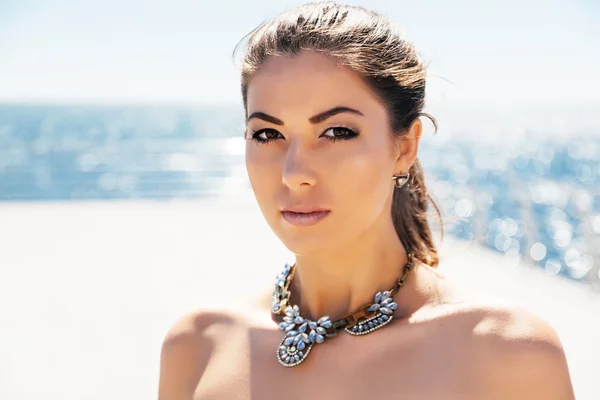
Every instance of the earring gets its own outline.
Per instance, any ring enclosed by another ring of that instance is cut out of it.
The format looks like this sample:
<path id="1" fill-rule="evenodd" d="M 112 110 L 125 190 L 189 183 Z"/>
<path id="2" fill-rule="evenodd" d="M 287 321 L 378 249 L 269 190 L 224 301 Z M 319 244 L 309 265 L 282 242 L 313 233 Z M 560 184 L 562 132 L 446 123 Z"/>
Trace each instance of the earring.
<path id="1" fill-rule="evenodd" d="M 408 172 L 406 174 L 402 174 L 394 175 L 393 178 L 394 182 L 395 180 L 395 185 L 397 188 L 401 188 L 408 182 L 410 175 Z"/>

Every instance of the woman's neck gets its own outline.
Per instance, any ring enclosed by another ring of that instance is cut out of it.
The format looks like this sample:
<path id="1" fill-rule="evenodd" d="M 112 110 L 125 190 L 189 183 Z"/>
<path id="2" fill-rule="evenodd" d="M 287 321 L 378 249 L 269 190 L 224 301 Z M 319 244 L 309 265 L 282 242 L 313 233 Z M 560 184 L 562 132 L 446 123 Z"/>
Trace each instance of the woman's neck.
<path id="1" fill-rule="evenodd" d="M 299 305 L 303 317 L 314 320 L 326 315 L 330 316 L 333 320 L 340 318 L 346 314 L 358 311 L 362 305 L 373 302 L 373 297 L 377 292 L 391 289 L 402 275 L 408 259 L 406 251 L 391 225 L 392 232 L 369 233 L 342 248 L 310 256 L 296 256 L 296 271 L 291 284 L 291 303 Z M 396 296 L 396 300 L 403 309 Z"/>

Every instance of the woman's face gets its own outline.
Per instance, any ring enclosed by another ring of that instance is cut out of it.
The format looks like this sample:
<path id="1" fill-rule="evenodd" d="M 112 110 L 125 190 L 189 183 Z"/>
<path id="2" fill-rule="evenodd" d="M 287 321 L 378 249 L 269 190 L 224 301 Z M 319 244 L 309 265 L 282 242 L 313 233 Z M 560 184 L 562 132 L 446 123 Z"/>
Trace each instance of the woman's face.
<path id="1" fill-rule="evenodd" d="M 262 66 L 249 83 L 247 97 L 246 165 L 251 185 L 262 213 L 271 228 L 289 250 L 299 255 L 313 253 L 329 248 L 351 243 L 381 222 L 391 223 L 390 211 L 393 188 L 392 174 L 406 172 L 412 161 L 398 161 L 400 152 L 390 131 L 387 110 L 376 99 L 366 84 L 353 72 L 336 64 L 333 60 L 321 54 L 305 52 L 295 57 L 272 57 Z M 329 209 L 325 217 L 309 226 L 293 222 L 293 214 L 282 214 L 282 210 L 296 207 Z M 325 113 L 336 108 L 342 112 Z"/>

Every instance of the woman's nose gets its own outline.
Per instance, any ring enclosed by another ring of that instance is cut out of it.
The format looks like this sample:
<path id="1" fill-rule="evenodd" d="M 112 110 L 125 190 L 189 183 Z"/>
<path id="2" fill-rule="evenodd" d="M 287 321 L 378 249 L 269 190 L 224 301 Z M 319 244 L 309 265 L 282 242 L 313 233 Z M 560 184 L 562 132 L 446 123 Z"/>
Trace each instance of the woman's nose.
<path id="1" fill-rule="evenodd" d="M 282 183 L 293 190 L 305 186 L 314 186 L 316 183 L 316 172 L 314 168 L 314 157 L 309 149 L 296 142 L 289 147 L 284 160 L 284 166 L 282 176 Z"/>

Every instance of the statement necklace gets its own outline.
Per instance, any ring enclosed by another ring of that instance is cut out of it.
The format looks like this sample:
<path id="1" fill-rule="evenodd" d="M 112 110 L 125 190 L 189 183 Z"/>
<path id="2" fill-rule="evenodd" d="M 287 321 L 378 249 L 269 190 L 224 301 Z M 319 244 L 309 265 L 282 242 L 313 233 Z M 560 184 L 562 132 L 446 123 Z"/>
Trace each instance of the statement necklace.
<path id="1" fill-rule="evenodd" d="M 279 323 L 279 329 L 286 333 L 277 350 L 277 358 L 280 364 L 286 367 L 293 367 L 298 365 L 306 359 L 314 345 L 323 343 L 325 339 L 337 336 L 338 331 L 342 329 L 351 335 L 358 336 L 368 334 L 388 324 L 393 319 L 393 315 L 398 306 L 393 300 L 398 291 L 402 288 L 412 268 L 414 253 L 408 253 L 408 261 L 404 268 L 404 273 L 391 290 L 382 292 L 377 292 L 374 297 L 374 302 L 363 305 L 357 312 L 348 314 L 335 321 L 331 321 L 330 316 L 324 316 L 316 321 L 309 320 L 301 316 L 299 306 L 289 304 L 290 294 L 289 287 L 295 271 L 295 265 L 285 264 L 283 271 L 276 278 L 275 287 L 272 297 L 272 313 L 277 321 L 281 315 L 283 320 Z"/>

